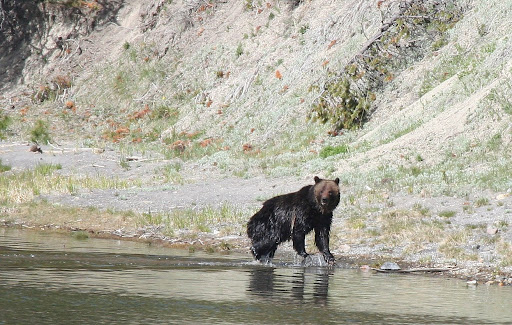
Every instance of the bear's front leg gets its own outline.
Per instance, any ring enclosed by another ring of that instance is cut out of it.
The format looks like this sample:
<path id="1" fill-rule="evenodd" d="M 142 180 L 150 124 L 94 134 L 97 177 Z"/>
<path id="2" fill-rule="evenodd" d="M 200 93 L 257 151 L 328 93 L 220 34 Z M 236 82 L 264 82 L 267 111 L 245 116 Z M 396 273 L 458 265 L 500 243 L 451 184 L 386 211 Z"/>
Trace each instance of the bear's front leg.
<path id="1" fill-rule="evenodd" d="M 335 261 L 335 260 L 334 256 L 330 253 L 329 244 L 329 227 L 317 227 L 315 230 L 315 243 L 320 252 L 323 254 L 325 261 L 329 264 L 333 265 Z"/>
<path id="2" fill-rule="evenodd" d="M 306 258 L 308 255 L 305 249 L 305 233 L 303 232 L 294 232 L 293 235 L 292 239 L 293 243 L 293 246 L 298 255 L 302 256 L 302 257 Z"/>
<path id="3" fill-rule="evenodd" d="M 326 262 L 330 265 L 334 265 L 335 263 L 335 259 L 333 255 L 328 251 L 324 252 L 323 251 L 323 256 Z"/>

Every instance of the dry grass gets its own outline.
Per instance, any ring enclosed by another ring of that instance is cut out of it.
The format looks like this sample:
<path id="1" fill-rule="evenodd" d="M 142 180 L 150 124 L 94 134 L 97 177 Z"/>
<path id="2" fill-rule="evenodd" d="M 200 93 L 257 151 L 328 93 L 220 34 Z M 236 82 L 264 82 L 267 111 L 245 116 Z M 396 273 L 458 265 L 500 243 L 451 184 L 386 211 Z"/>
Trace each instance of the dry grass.
<path id="1" fill-rule="evenodd" d="M 512 243 L 509 242 L 503 239 L 499 240 L 499 241 L 496 246 L 496 250 L 500 257 L 501 262 L 501 266 L 512 266 Z"/>
<path id="2" fill-rule="evenodd" d="M 74 230 L 78 229 L 87 230 L 98 232 L 110 232 L 119 229 L 123 229 L 128 231 L 132 231 L 136 229 L 136 214 L 129 212 L 117 212 L 109 210 L 102 211 L 96 208 L 66 207 L 56 205 L 43 201 L 37 201 L 37 202 L 18 204 L 9 208 L 5 208 L 4 211 L 0 211 L 0 215 L 5 222 L 10 223 L 21 223 L 36 227 L 47 227 L 47 226 Z"/>
<path id="3" fill-rule="evenodd" d="M 421 213 L 417 211 L 395 210 L 383 214 L 378 217 L 378 222 L 380 226 L 380 234 L 377 241 L 393 246 L 403 245 L 406 251 L 412 252 L 416 252 L 422 249 L 425 244 L 437 243 L 445 236 L 445 226 L 441 223 L 426 217 Z"/>
<path id="4" fill-rule="evenodd" d="M 478 256 L 474 253 L 468 254 L 464 247 L 467 243 L 471 236 L 471 230 L 467 228 L 462 230 L 447 233 L 444 237 L 440 242 L 439 248 L 439 252 L 443 253 L 447 258 L 451 258 L 465 260 L 476 260 Z"/>
<path id="5" fill-rule="evenodd" d="M 48 227 L 67 230 L 82 230 L 108 234 L 119 231 L 129 234 L 149 232 L 153 235 L 184 240 L 189 239 L 197 239 L 200 235 L 207 234 L 221 237 L 234 235 L 239 236 L 245 234 L 245 225 L 247 218 L 253 211 L 234 207 L 229 205 L 224 205 L 218 208 L 209 207 L 198 209 L 180 209 L 165 213 L 142 213 L 130 211 L 102 210 L 92 207 L 70 207 L 58 205 L 39 200 L 27 203 L 5 206 L 0 209 L 0 217 L 5 224 L 23 224 L 30 227 L 43 228 Z"/>
<path id="6" fill-rule="evenodd" d="M 147 213 L 142 213 L 138 219 L 139 226 L 155 226 L 163 229 L 163 233 L 171 237 L 179 234 L 176 232 L 186 233 L 188 236 L 200 233 L 214 233 L 220 236 L 235 235 L 239 235 L 245 232 L 245 224 L 247 220 L 247 216 L 252 214 L 246 209 L 237 208 L 227 204 L 225 204 L 218 208 L 207 207 L 199 209 L 190 208 L 173 210 L 167 213 L 159 213 L 155 214 Z"/>
<path id="7" fill-rule="evenodd" d="M 7 205 L 32 202 L 38 196 L 43 194 L 58 193 L 65 193 L 74 194 L 81 189 L 117 189 L 126 188 L 139 183 L 136 182 L 101 176 L 91 177 L 63 176 L 58 171 L 62 168 L 60 165 L 46 164 L 41 164 L 32 170 L 28 170 L 19 172 L 4 173 L 0 174 L 0 202 Z"/>

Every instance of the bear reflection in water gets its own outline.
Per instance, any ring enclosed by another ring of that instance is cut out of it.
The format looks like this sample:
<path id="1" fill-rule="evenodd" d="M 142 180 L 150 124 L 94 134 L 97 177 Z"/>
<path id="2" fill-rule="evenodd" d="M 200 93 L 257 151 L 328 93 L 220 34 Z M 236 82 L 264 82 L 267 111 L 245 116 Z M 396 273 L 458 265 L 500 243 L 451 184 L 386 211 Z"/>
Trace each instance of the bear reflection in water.
<path id="1" fill-rule="evenodd" d="M 281 301 L 291 300 L 300 302 L 305 301 L 311 301 L 316 304 L 323 305 L 327 305 L 329 281 L 330 277 L 333 273 L 333 268 L 296 268 L 291 275 L 287 272 L 280 273 L 275 267 L 257 267 L 250 270 L 250 279 L 248 291 L 251 295 L 262 297 L 266 299 L 277 299 Z"/>
<path id="2" fill-rule="evenodd" d="M 314 177 L 315 184 L 306 186 L 295 192 L 274 197 L 264 202 L 262 208 L 250 218 L 247 227 L 247 233 L 252 243 L 251 251 L 255 259 L 264 263 L 270 263 L 279 244 L 292 239 L 294 250 L 305 259 L 308 255 L 305 249 L 305 236 L 313 230 L 315 231 L 315 243 L 327 263 L 333 265 L 335 260 L 329 249 L 329 238 L 333 212 L 340 200 L 339 179 L 331 180 L 322 179 Z"/>

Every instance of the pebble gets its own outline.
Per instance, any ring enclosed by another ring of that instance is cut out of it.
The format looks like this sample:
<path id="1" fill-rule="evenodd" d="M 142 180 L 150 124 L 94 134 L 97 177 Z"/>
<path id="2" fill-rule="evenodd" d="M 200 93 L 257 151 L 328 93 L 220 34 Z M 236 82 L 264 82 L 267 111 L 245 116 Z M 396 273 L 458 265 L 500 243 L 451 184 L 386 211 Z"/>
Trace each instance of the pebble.
<path id="1" fill-rule="evenodd" d="M 498 228 L 495 227 L 491 225 L 489 225 L 486 230 L 487 234 L 491 235 L 495 235 L 498 231 Z"/>
<path id="2" fill-rule="evenodd" d="M 474 286 L 478 285 L 477 281 L 475 280 L 471 280 L 466 282 L 468 286 L 469 285 L 476 285 Z"/>
<path id="3" fill-rule="evenodd" d="M 502 200 L 508 197 L 509 195 L 510 197 L 510 193 L 505 193 L 503 194 L 499 194 L 496 196 L 496 200 Z"/>
<path id="4" fill-rule="evenodd" d="M 401 269 L 397 263 L 393 262 L 386 262 L 382 264 L 380 268 L 382 270 L 399 270 Z"/>

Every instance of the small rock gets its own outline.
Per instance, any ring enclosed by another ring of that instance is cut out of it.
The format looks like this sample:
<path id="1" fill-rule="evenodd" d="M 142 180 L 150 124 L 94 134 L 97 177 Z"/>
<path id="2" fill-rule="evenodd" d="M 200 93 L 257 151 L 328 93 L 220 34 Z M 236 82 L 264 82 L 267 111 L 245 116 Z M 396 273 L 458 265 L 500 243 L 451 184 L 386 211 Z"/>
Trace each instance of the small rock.
<path id="1" fill-rule="evenodd" d="M 477 281 L 475 280 L 471 280 L 466 282 L 468 286 L 469 285 L 474 285 L 474 286 L 478 285 Z"/>
<path id="2" fill-rule="evenodd" d="M 36 144 L 33 144 L 29 149 L 30 152 L 34 152 L 35 154 L 37 152 L 42 154 L 43 152 L 41 148 Z"/>
<path id="3" fill-rule="evenodd" d="M 498 228 L 495 227 L 491 225 L 489 225 L 486 230 L 487 234 L 491 235 L 495 235 L 498 231 Z"/>
<path id="4" fill-rule="evenodd" d="M 496 200 L 502 200 L 508 197 L 509 195 L 510 197 L 510 193 L 502 193 L 504 194 L 499 194 L 496 196 Z"/>
<path id="5" fill-rule="evenodd" d="M 95 154 L 100 154 L 106 151 L 105 150 L 104 148 L 94 148 L 93 151 Z"/>
<path id="6" fill-rule="evenodd" d="M 493 259 L 493 254 L 491 252 L 487 251 L 488 252 L 481 252 L 479 255 L 479 262 L 482 263 L 488 263 L 492 261 Z"/>
<path id="7" fill-rule="evenodd" d="M 382 264 L 380 268 L 382 270 L 387 270 L 396 271 L 401 269 L 397 263 L 393 262 L 386 262 Z"/>

